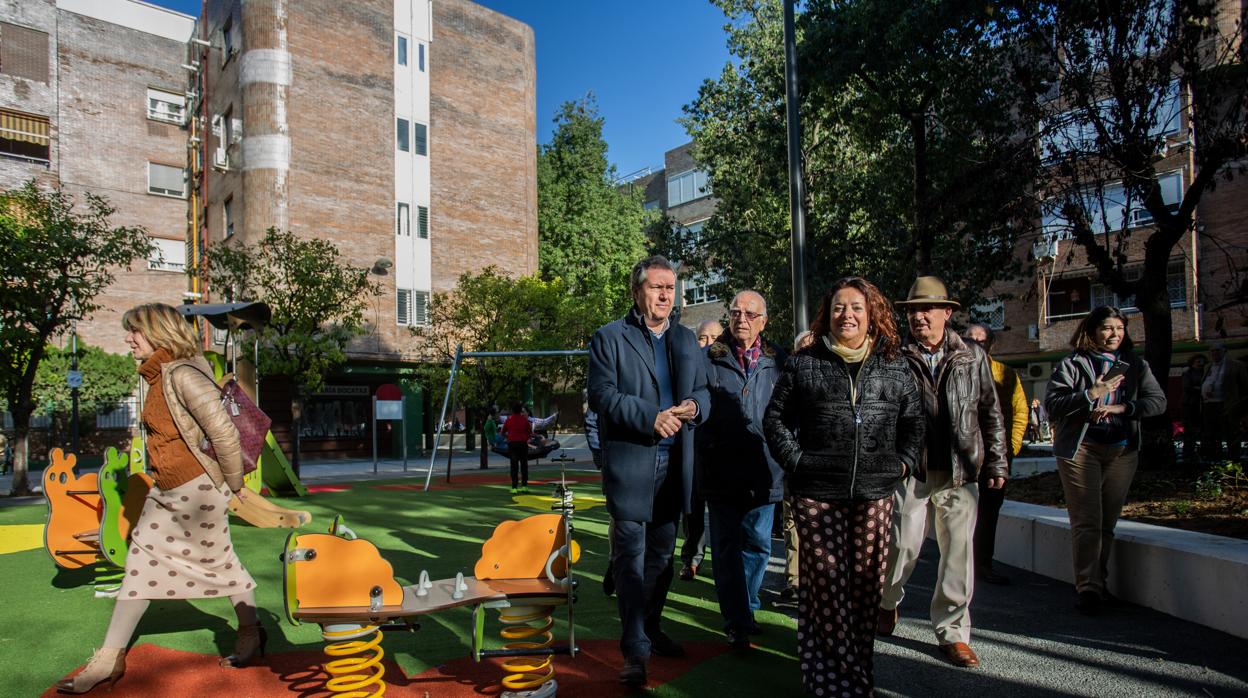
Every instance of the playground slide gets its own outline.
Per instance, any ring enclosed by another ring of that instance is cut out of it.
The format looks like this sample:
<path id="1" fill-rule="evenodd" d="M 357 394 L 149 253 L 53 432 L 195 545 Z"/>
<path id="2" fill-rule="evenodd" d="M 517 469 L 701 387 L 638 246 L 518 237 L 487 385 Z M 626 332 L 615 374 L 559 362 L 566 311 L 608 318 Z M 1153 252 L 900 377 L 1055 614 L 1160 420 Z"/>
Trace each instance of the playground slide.
<path id="1" fill-rule="evenodd" d="M 241 499 L 237 496 L 232 497 L 229 504 L 230 511 L 254 526 L 261 528 L 297 528 L 311 522 L 313 516 L 307 511 L 286 509 L 273 503 L 261 495 L 247 491 L 245 499 Z"/>

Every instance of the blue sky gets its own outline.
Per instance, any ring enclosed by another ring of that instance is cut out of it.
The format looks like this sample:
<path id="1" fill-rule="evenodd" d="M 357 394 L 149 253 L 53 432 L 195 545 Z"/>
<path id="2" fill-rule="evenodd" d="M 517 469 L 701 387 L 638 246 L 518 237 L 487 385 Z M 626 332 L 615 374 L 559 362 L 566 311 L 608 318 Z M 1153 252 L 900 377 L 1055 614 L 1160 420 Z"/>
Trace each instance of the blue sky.
<path id="1" fill-rule="evenodd" d="M 707 0 L 476 0 L 480 4 L 529 24 L 535 31 L 537 48 L 538 140 L 546 143 L 553 128 L 552 118 L 561 103 L 579 98 L 592 91 L 597 97 L 601 115 L 605 118 L 605 137 L 610 147 L 609 156 L 621 175 L 649 166 L 662 167 L 663 152 L 689 140 L 675 120 L 682 115 L 681 106 L 693 100 L 703 79 L 717 77 L 728 58 L 723 29 L 724 15 Z M 155 4 L 197 16 L 200 0 L 148 0 Z"/>

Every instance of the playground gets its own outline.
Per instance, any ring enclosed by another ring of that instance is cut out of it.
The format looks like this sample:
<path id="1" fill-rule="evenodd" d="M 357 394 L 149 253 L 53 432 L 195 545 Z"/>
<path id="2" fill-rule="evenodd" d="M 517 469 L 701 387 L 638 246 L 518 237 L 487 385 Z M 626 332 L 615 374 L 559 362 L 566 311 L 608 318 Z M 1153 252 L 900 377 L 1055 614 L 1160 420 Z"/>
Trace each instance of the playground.
<path id="1" fill-rule="evenodd" d="M 1248 693 L 1247 641 L 1133 605 L 1091 622 L 1070 611 L 1070 586 L 1011 568 L 1015 586 L 976 589 L 976 642 L 985 666 L 976 672 L 951 668 L 938 659 L 926 619 L 926 599 L 935 577 L 930 549 L 916 572 L 896 636 L 877 641 L 877 686 L 879 695 L 934 696 L 988 689 L 1004 695 L 1238 696 Z M 423 570 L 434 580 L 471 575 L 498 523 L 550 512 L 556 484 L 565 479 L 575 498 L 574 535 L 581 551 L 573 573 L 579 584 L 574 612 L 576 655 L 554 658 L 559 696 L 630 696 L 616 681 L 618 624 L 614 600 L 602 594 L 607 516 L 602 505 L 598 473 L 585 461 L 535 467 L 530 496 L 509 494 L 505 469 L 477 470 L 475 453 L 455 461 L 450 484 L 441 467 L 425 493 L 423 473 L 413 469 L 404 478 L 396 463 L 385 463 L 375 478 L 370 464 L 307 467 L 305 497 L 271 497 L 272 504 L 312 515 L 296 534 L 325 533 L 336 515 L 342 515 L 354 534 L 374 544 L 403 586 L 417 583 Z M 282 555 L 291 528 L 253 526 L 233 516 L 231 533 L 240 557 L 257 581 L 261 620 L 270 633 L 266 657 L 257 665 L 233 671 L 216 666 L 233 642 L 233 613 L 222 600 L 155 602 L 139 627 L 127 670 L 110 695 L 327 696 L 324 643 L 317 623 L 292 624 L 286 619 Z M 5 696 L 54 695 L 54 682 L 82 665 L 107 624 L 113 601 L 95 597 L 91 569 L 58 569 L 42 546 L 47 507 L 39 500 L 0 508 L 0 579 L 6 580 L 9 602 L 0 613 L 0 666 L 4 666 Z M 687 645 L 687 658 L 651 660 L 650 696 L 712 696 L 801 695 L 794 606 L 777 604 L 783 550 L 778 540 L 758 619 L 764 630 L 749 653 L 732 654 L 723 638 L 713 583 L 706 577 L 674 582 L 664 621 L 669 632 Z M 472 659 L 473 621 L 471 608 L 462 606 L 414 618 L 418 630 L 386 630 L 382 645 L 388 695 L 446 697 L 502 695 L 499 658 Z M 497 613 L 484 617 L 485 647 L 502 647 Z M 553 613 L 555 644 L 569 643 L 566 608 Z"/>

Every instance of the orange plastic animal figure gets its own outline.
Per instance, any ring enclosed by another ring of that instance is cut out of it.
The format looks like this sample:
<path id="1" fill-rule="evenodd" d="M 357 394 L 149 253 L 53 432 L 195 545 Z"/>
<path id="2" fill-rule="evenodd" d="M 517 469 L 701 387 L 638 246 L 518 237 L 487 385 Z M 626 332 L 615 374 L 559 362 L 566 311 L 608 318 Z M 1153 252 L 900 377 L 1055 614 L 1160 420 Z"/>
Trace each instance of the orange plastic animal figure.
<path id="1" fill-rule="evenodd" d="M 45 548 L 58 566 L 68 569 L 75 569 L 93 564 L 103 559 L 99 544 L 99 530 L 103 507 L 99 491 L 97 473 L 88 473 L 80 476 L 75 473 L 76 455 L 57 448 L 50 452 L 50 463 L 43 475 L 43 492 L 48 504 L 48 520 L 44 536 Z"/>

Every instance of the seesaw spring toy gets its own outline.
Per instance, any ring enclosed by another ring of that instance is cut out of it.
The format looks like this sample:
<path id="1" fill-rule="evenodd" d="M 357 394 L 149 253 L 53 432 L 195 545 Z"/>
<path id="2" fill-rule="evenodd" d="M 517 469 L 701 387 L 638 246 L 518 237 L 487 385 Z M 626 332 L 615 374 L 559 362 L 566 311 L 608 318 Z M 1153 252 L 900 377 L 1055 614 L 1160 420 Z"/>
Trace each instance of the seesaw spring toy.
<path id="1" fill-rule="evenodd" d="M 324 688 L 338 695 L 354 697 L 381 696 L 385 691 L 382 641 L 384 629 L 417 630 L 412 621 L 420 616 L 464 606 L 472 606 L 474 659 L 504 657 L 503 698 L 549 698 L 556 695 L 554 655 L 576 656 L 573 616 L 576 585 L 571 568 L 580 558 L 580 546 L 572 539 L 572 493 L 561 487 L 562 500 L 551 508 L 560 512 L 500 523 L 484 544 L 472 576 L 432 581 L 422 569 L 417 585 L 399 586 L 391 566 L 372 543 L 358 537 L 336 516 L 327 534 L 290 534 L 282 556 L 286 614 L 290 623 L 319 622 L 329 659 L 323 666 L 329 677 Z M 504 646 L 499 649 L 484 649 L 485 609 L 498 609 Z M 568 644 L 555 645 L 553 629 L 555 609 L 567 606 Z"/>

